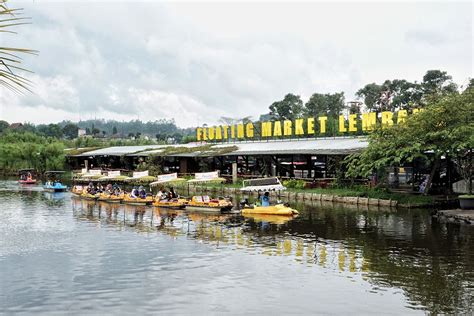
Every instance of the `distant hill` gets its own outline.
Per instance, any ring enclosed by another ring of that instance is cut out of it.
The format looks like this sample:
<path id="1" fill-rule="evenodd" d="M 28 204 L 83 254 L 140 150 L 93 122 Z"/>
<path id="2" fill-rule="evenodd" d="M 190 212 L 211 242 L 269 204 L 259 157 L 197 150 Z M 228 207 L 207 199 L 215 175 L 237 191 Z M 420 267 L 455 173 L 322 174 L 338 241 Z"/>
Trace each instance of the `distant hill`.
<path id="1" fill-rule="evenodd" d="M 82 129 L 87 129 L 91 131 L 94 129 L 99 129 L 101 133 L 103 130 L 108 135 L 120 134 L 126 136 L 132 134 L 139 134 L 143 136 L 148 136 L 151 138 L 159 138 L 164 139 L 167 137 L 174 137 L 180 139 L 183 137 L 194 135 L 194 129 L 190 128 L 182 129 L 177 127 L 174 120 L 170 120 L 162 119 L 154 121 L 143 122 L 139 120 L 124 121 L 108 120 L 98 119 L 100 120 L 85 120 L 77 122 L 72 122 L 75 124 Z M 70 121 L 63 121 L 58 124 L 63 127 L 71 123 Z"/>

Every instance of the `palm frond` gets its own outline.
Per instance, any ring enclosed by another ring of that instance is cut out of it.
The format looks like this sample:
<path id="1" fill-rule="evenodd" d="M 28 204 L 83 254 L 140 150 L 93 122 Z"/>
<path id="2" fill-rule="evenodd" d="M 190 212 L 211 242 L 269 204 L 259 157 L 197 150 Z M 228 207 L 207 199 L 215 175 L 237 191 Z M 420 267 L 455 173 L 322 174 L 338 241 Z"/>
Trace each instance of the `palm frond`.
<path id="1" fill-rule="evenodd" d="M 20 66 L 22 63 L 22 58 L 18 55 L 23 54 L 37 55 L 38 51 L 30 49 L 7 47 L 0 47 L 0 86 L 1 86 L 17 93 L 21 93 L 25 91 L 31 92 L 32 82 L 26 78 L 18 74 L 18 72 L 32 73 L 33 72 Z M 9 33 L 14 34 L 18 33 L 10 28 L 12 28 L 32 23 L 28 21 L 31 18 L 21 16 L 23 9 L 19 8 L 10 9 L 6 4 L 8 0 L 0 0 L 0 33 Z"/>

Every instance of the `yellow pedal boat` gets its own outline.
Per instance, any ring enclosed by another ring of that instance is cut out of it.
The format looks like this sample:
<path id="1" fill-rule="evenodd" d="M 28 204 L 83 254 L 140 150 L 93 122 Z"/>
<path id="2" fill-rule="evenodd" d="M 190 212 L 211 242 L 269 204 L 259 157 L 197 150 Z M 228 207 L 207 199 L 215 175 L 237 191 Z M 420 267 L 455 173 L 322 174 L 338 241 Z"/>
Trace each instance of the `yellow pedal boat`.
<path id="1" fill-rule="evenodd" d="M 72 196 L 80 197 L 85 191 L 82 186 L 73 186 L 71 190 L 71 193 L 74 195 Z"/>
<path id="2" fill-rule="evenodd" d="M 186 207 L 187 201 L 188 200 L 182 199 L 174 199 L 174 200 L 167 201 L 169 200 L 155 200 L 152 204 L 153 206 L 163 208 L 182 209 Z"/>
<path id="3" fill-rule="evenodd" d="M 123 198 L 122 202 L 126 204 L 135 205 L 150 205 L 153 203 L 154 199 L 152 196 L 148 196 L 144 199 L 137 197 L 138 198 L 133 198 L 126 194 Z"/>
<path id="4" fill-rule="evenodd" d="M 193 196 L 191 200 L 187 202 L 186 207 L 187 210 L 191 210 L 213 212 L 227 212 L 232 210 L 233 204 L 229 201 L 225 199 L 210 199 L 209 196 Z"/>
<path id="5" fill-rule="evenodd" d="M 95 194 L 95 195 L 87 193 L 82 193 L 80 196 L 81 199 L 90 200 L 97 200 L 99 198 L 100 194 Z"/>
<path id="6" fill-rule="evenodd" d="M 98 198 L 99 201 L 103 201 L 111 203 L 120 203 L 124 198 L 124 194 L 117 195 L 106 193 L 101 193 Z"/>
<path id="7" fill-rule="evenodd" d="M 257 206 L 251 207 L 245 206 L 241 211 L 242 214 L 252 214 L 273 215 L 283 215 L 290 216 L 295 215 L 299 213 L 298 211 L 282 204 L 276 204 L 278 205 L 264 206 Z"/>

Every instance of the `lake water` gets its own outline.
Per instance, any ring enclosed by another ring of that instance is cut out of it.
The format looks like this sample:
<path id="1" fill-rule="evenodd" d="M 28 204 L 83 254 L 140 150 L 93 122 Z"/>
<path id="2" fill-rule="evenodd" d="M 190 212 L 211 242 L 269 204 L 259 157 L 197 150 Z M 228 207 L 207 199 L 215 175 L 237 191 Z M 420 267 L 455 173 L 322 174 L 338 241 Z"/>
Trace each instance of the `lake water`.
<path id="1" fill-rule="evenodd" d="M 42 192 L 40 187 L 20 188 L 14 181 L 0 181 L 0 314 L 153 314 L 314 314 L 399 315 L 431 313 L 473 313 L 474 289 L 474 226 L 440 223 L 431 219 L 429 210 L 366 210 L 329 204 L 296 205 L 302 214 L 293 220 L 278 217 L 248 218 L 235 215 L 217 215 L 90 202 L 72 199 L 69 193 L 53 194 Z"/>

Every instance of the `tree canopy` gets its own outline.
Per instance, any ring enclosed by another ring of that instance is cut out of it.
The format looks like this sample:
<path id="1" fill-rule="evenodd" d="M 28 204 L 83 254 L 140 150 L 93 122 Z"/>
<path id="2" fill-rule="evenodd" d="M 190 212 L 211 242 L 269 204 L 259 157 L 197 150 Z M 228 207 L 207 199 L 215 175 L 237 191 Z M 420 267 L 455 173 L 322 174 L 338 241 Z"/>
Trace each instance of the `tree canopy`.
<path id="1" fill-rule="evenodd" d="M 296 95 L 289 93 L 281 100 L 272 103 L 269 108 L 270 110 L 270 114 L 274 119 L 279 120 L 293 120 L 302 116 L 303 112 L 303 102 L 298 94 Z"/>
<path id="2" fill-rule="evenodd" d="M 363 100 L 368 110 L 377 112 L 386 111 L 393 111 L 397 109 L 406 109 L 419 108 L 425 106 L 428 102 L 427 98 L 435 96 L 441 97 L 447 94 L 457 92 L 457 85 L 452 82 L 452 77 L 444 71 L 438 70 L 428 70 L 424 76 L 421 83 L 414 82 L 410 82 L 404 79 L 387 80 L 381 84 L 371 83 L 366 85 L 356 92 L 356 96 Z"/>
<path id="3" fill-rule="evenodd" d="M 71 122 L 69 123 L 67 123 L 62 129 L 62 131 L 64 136 L 69 139 L 73 139 L 77 137 L 78 135 L 78 129 L 79 129 L 77 125 Z"/>
<path id="4" fill-rule="evenodd" d="M 429 160 L 438 160 L 444 155 L 463 155 L 474 147 L 474 88 L 470 87 L 462 93 L 451 93 L 439 98 L 430 99 L 423 111 L 409 117 L 405 123 L 378 129 L 369 135 L 369 147 L 361 153 L 350 156 L 346 159 L 348 169 L 347 176 L 368 176 L 374 171 L 390 166 L 396 166 L 402 163 L 411 161 L 419 157 Z"/>
<path id="5" fill-rule="evenodd" d="M 346 107 L 345 101 L 344 92 L 331 94 L 329 93 L 324 94 L 318 93 L 313 94 L 305 105 L 304 110 L 305 115 L 310 116 L 318 116 L 322 115 L 335 116 L 339 115 Z"/>

